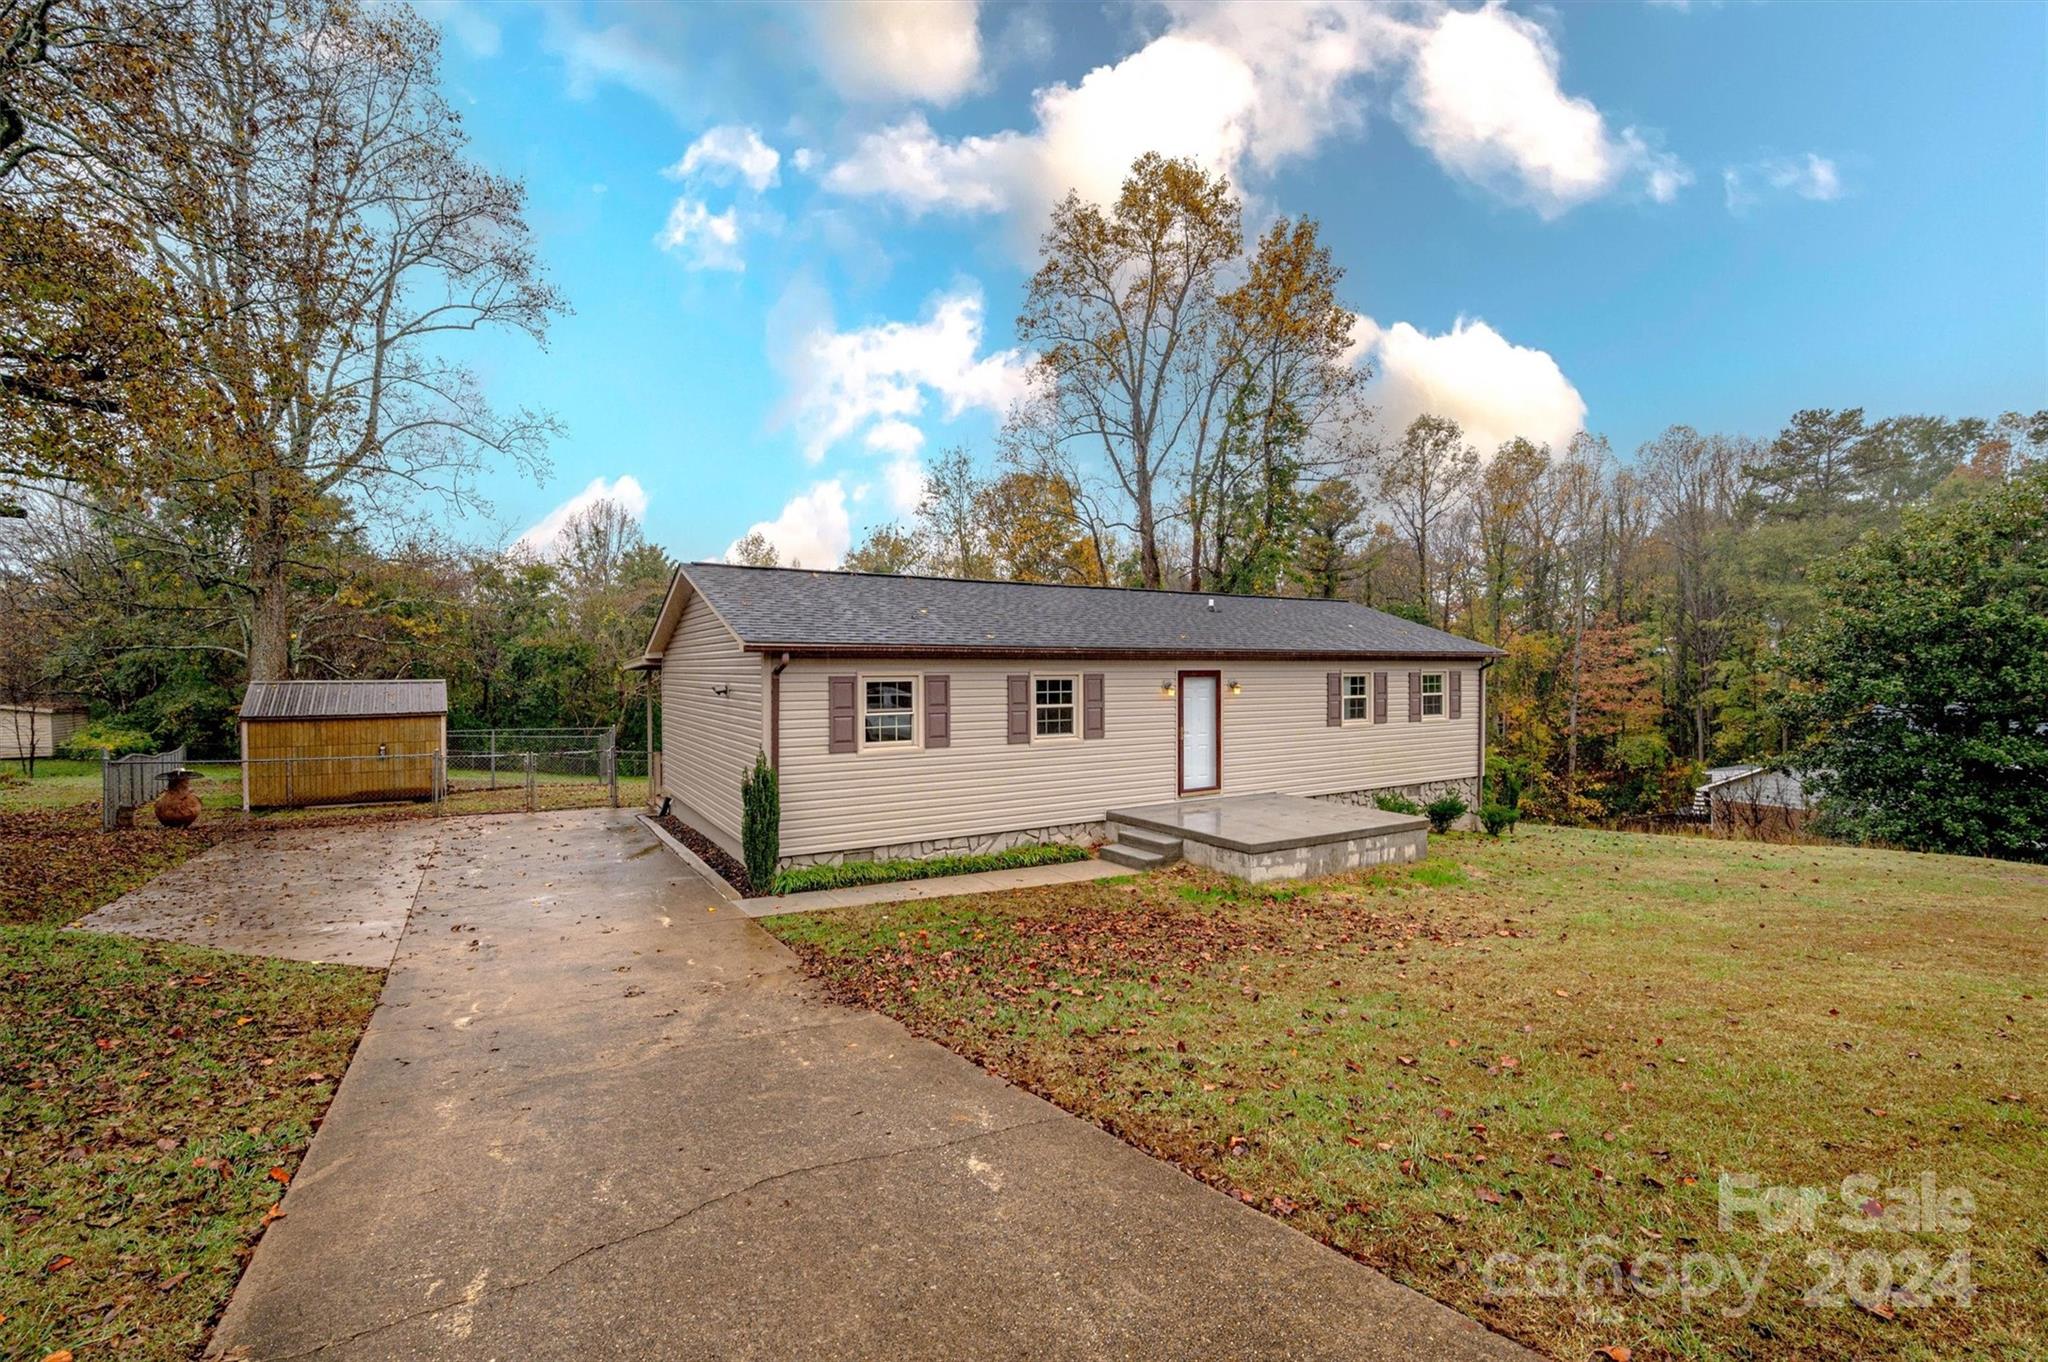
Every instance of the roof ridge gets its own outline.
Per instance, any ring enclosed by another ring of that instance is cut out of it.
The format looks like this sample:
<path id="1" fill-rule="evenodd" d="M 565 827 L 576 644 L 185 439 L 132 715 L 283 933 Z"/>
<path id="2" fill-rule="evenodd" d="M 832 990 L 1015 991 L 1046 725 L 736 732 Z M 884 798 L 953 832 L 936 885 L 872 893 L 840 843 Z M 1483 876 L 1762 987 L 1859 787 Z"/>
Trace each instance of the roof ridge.
<path id="1" fill-rule="evenodd" d="M 710 567 L 759 572 L 792 573 L 882 579 L 1043 588 L 1078 591 L 1112 591 L 1152 596 L 1182 596 L 1229 599 L 1351 605 L 1356 608 L 1374 610 L 1378 608 L 1335 598 L 1274 595 L 1246 592 L 1229 592 L 1205 589 L 1133 586 L 1110 584 L 1048 582 L 986 577 L 966 577 L 927 573 L 891 573 L 839 568 L 817 568 L 731 563 L 720 560 L 691 560 L 682 567 Z"/>

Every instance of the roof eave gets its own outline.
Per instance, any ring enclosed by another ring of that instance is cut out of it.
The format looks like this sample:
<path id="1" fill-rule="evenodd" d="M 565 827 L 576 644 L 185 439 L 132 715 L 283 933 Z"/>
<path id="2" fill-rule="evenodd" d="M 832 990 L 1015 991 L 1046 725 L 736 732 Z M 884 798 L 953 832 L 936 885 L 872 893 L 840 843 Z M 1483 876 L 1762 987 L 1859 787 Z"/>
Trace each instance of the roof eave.
<path id="1" fill-rule="evenodd" d="M 829 644 L 751 640 L 741 643 L 746 652 L 788 654 L 792 657 L 867 657 L 1015 659 L 1054 658 L 1161 661 L 1190 660 L 1259 661 L 1392 661 L 1411 660 L 1484 661 L 1506 656 L 1502 651 L 1482 644 L 1459 650 L 1391 650 L 1327 649 L 1294 650 L 1185 647 L 1167 648 L 1112 648 L 994 644 L 983 645 Z"/>

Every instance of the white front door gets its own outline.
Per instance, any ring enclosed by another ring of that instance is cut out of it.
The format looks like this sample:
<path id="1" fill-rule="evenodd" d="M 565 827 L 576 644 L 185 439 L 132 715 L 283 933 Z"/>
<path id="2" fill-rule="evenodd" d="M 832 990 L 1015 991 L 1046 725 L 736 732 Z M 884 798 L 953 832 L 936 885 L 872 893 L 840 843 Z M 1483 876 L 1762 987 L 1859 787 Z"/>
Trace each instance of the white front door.
<path id="1" fill-rule="evenodd" d="M 1213 673 L 1181 673 L 1180 678 L 1180 793 L 1187 793 L 1216 790 L 1219 786 L 1220 736 L 1219 677 Z"/>

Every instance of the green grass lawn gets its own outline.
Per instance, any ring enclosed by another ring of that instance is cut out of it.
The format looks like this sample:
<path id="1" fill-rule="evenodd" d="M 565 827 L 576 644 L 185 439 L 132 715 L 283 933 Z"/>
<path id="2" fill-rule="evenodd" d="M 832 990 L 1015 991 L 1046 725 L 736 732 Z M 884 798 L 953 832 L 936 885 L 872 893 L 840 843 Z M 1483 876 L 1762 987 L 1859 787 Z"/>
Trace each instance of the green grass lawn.
<path id="1" fill-rule="evenodd" d="M 767 920 L 842 996 L 874 1006 L 1271 1214 L 1559 1359 L 1625 1346 L 1638 1358 L 2038 1357 L 2048 1350 L 2048 1136 L 2041 1109 L 2048 1096 L 2048 869 L 1957 858 L 1528 827 L 1510 839 L 1433 837 L 1429 862 L 1262 891 L 1191 867 L 1127 880 Z M 1811 1228 L 1719 1218 L 1721 1174 L 1826 1191 Z M 1968 1229 L 1911 1230 L 1912 1201 L 1924 1174 L 1975 1199 Z M 1974 1298 L 1954 1298 L 1956 1253 L 1966 1256 Z M 1832 1255 L 1852 1272 L 1845 1287 L 1808 1254 Z M 1748 1307 L 1731 1270 L 1760 1285 Z M 1556 1295 L 1562 1267 L 1585 1278 Z"/>
<path id="2" fill-rule="evenodd" d="M 48 928 L 0 926 L 0 1256 L 0 1357 L 34 1359 L 67 1349 L 81 1361 L 107 1356 L 179 1360 L 195 1357 L 313 1134 L 375 1003 L 382 973 L 343 966 L 304 965 Z"/>
<path id="3" fill-rule="evenodd" d="M 41 763 L 27 799 L 18 784 L 0 793 L 0 980 L 0 1357 L 36 1359 L 68 1349 L 81 1361 L 110 1356 L 180 1360 L 195 1357 L 344 1071 L 382 985 L 379 971 L 273 961 L 58 928 L 238 831 L 243 825 L 222 818 L 185 833 L 157 827 L 145 814 L 134 829 L 107 834 L 99 828 L 97 764 Z"/>
<path id="4" fill-rule="evenodd" d="M 430 804 L 394 804 L 261 810 L 245 817 L 256 823 L 301 821 L 308 818 L 377 817 L 406 813 L 450 815 L 524 811 L 524 784 L 516 772 L 501 772 L 497 788 L 491 790 L 488 773 L 460 767 L 450 772 L 449 793 L 438 811 Z M 52 758 L 37 761 L 34 777 L 28 779 L 18 763 L 0 763 L 0 814 L 74 809 L 89 804 L 96 808 L 102 792 L 101 763 Z M 602 807 L 609 803 L 609 787 L 592 776 L 541 772 L 536 774 L 536 804 L 542 811 Z M 243 819 L 239 767 L 234 763 L 194 763 L 200 778 L 191 787 L 199 795 L 206 820 Z M 646 776 L 620 776 L 620 806 L 635 807 L 646 801 Z M 137 827 L 154 827 L 154 816 L 146 806 L 136 812 Z"/>

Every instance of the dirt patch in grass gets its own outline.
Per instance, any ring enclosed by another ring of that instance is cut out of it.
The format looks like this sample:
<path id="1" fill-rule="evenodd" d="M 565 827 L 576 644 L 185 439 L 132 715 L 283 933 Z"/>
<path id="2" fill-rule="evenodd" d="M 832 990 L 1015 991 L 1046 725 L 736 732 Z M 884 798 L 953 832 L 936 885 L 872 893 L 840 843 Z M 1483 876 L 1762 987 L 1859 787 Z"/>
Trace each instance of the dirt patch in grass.
<path id="1" fill-rule="evenodd" d="M 1532 827 L 1510 839 L 1433 838 L 1430 862 L 1264 891 L 1186 867 L 1117 884 L 1088 884 L 766 920 L 840 996 L 878 1008 L 1222 1189 L 1560 1359 L 1626 1346 L 1636 1358 L 2039 1357 L 2048 1346 L 2040 1207 L 2048 1202 L 2048 1013 L 2048 877 L 2037 867 L 1826 847 L 1770 846 Z M 1722 1174 L 1773 1187 L 1824 1189 L 1813 1223 L 1772 1230 L 1749 1213 L 1721 1223 Z M 1913 1229 L 1923 1175 L 1970 1196 L 1969 1224 Z M 1754 1301 L 1728 1273 L 1738 1267 L 1758 1284 Z"/>
<path id="2" fill-rule="evenodd" d="M 196 1356 L 316 1129 L 376 1000 L 382 973 L 341 966 L 313 966 L 43 927 L 0 927 L 0 1243 L 0 1356 L 34 1358 L 67 1348 L 79 1358 L 187 1359 Z"/>

